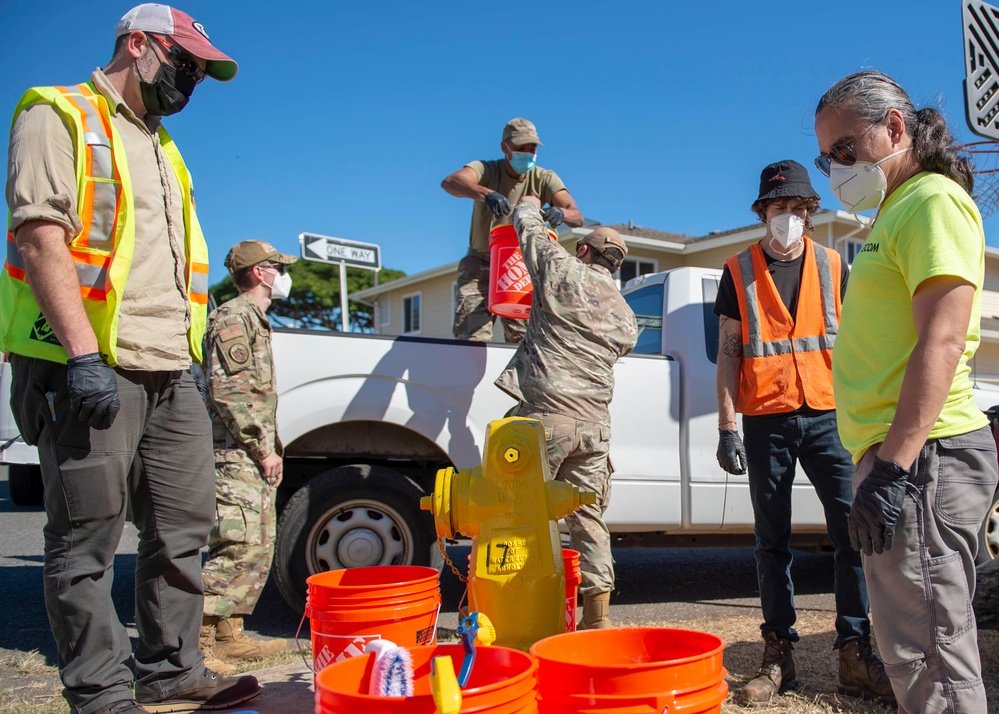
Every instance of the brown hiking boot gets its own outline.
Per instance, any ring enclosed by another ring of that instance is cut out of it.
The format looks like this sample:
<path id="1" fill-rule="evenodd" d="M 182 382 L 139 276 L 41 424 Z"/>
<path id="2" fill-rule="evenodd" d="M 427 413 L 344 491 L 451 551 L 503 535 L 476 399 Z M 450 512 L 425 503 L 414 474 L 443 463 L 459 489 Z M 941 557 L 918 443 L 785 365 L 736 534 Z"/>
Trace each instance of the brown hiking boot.
<path id="1" fill-rule="evenodd" d="M 769 704 L 774 696 L 797 687 L 798 683 L 792 655 L 793 644 L 789 639 L 779 638 L 776 633 L 770 632 L 764 635 L 765 645 L 763 660 L 757 675 L 744 686 L 736 695 L 736 702 L 743 706 L 764 706 Z"/>
<path id="2" fill-rule="evenodd" d="M 891 685 L 882 662 L 872 651 L 870 637 L 864 637 L 846 642 L 839 650 L 839 678 L 838 691 L 845 695 L 878 700 L 887 704 L 896 702 Z"/>
<path id="3" fill-rule="evenodd" d="M 216 625 L 214 650 L 217 658 L 230 663 L 234 662 L 259 659 L 291 650 L 288 641 L 283 639 L 264 639 L 250 636 L 245 632 L 241 615 L 219 620 Z"/>
<path id="4" fill-rule="evenodd" d="M 604 629 L 613 627 L 609 617 L 610 591 L 587 596 L 584 596 L 583 609 L 583 618 L 578 627 L 580 630 L 597 629 Z"/>
<path id="5" fill-rule="evenodd" d="M 214 671 L 203 669 L 201 682 L 161 700 L 151 701 L 140 700 L 139 704 L 148 712 L 154 713 L 185 712 L 207 710 L 227 709 L 253 698 L 262 691 L 255 677 L 248 675 L 238 677 L 226 678 L 219 677 Z"/>
<path id="6" fill-rule="evenodd" d="M 204 615 L 199 638 L 199 648 L 204 657 L 204 666 L 209 669 L 224 677 L 230 676 L 236 673 L 237 668 L 217 658 L 215 651 L 216 625 L 219 619 L 218 617 Z"/>

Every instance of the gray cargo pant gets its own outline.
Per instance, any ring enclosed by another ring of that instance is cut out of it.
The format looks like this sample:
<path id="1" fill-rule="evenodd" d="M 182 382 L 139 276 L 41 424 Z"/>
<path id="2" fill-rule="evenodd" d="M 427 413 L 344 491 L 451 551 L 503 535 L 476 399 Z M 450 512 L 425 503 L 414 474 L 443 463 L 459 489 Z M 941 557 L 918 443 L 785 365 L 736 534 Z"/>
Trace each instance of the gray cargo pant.
<path id="1" fill-rule="evenodd" d="M 209 416 L 189 372 L 143 372 L 116 370 L 121 410 L 108 430 L 92 430 L 70 413 L 65 365 L 13 355 L 11 405 L 23 437 L 39 446 L 47 521 L 44 531 L 44 594 L 50 624 L 58 649 L 64 694 L 75 714 L 88 714 L 110 703 L 133 698 L 133 684 L 142 698 L 162 699 L 201 681 L 203 672 L 198 644 L 202 613 L 201 549 L 207 542 L 215 514 L 212 437 Z M 116 615 L 111 595 L 116 550 L 122 537 L 128 501 L 140 536 L 135 569 L 135 616 L 139 637 L 134 656 L 127 631 Z"/>
<path id="2" fill-rule="evenodd" d="M 544 423 L 549 465 L 553 477 L 597 494 L 597 504 L 584 505 L 565 519 L 569 529 L 571 548 L 580 552 L 580 565 L 582 581 L 579 591 L 584 597 L 614 590 L 615 578 L 609 531 L 602 517 L 610 502 L 612 469 L 609 457 L 610 428 L 605 425 L 579 420 L 568 416 L 533 410 L 529 405 L 522 405 L 512 409 L 509 415 L 537 419 Z"/>
<path id="3" fill-rule="evenodd" d="M 913 469 L 891 550 L 862 557 L 872 609 L 872 626 L 902 714 L 983 714 L 987 709 L 972 601 L 975 587 L 975 561 L 980 527 L 993 498 L 997 482 L 996 447 L 988 426 L 962 435 L 926 442 Z M 880 444 L 869 449 L 857 466 L 854 478 L 855 489 L 870 471 Z"/>
<path id="4" fill-rule="evenodd" d="M 476 255 L 468 254 L 459 262 L 457 279 L 455 287 L 455 314 L 453 328 L 454 338 L 486 342 L 492 340 L 493 326 L 497 317 L 488 311 L 489 274 L 490 263 Z M 522 341 L 526 330 L 527 320 L 500 318 L 504 328 L 504 336 L 507 342 L 518 343 Z"/>

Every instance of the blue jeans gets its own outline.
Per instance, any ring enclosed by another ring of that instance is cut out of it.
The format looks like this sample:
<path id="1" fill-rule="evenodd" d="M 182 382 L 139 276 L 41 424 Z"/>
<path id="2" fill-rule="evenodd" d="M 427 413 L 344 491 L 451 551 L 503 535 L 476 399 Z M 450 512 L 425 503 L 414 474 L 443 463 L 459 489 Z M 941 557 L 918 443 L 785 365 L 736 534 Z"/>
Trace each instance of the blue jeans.
<path id="1" fill-rule="evenodd" d="M 848 641 L 870 635 L 869 601 L 860 554 L 851 547 L 848 531 L 848 520 L 853 498 L 852 482 L 854 466 L 838 435 L 835 411 L 806 416 L 789 414 L 785 417 L 743 417 L 750 493 L 754 511 L 757 571 L 764 621 L 760 628 L 764 635 L 771 632 L 796 642 L 794 592 L 790 571 L 792 556 L 789 547 L 791 532 L 791 494 L 796 462 L 800 463 L 823 505 L 828 532 L 834 546 L 834 591 L 836 610 L 837 649 Z"/>

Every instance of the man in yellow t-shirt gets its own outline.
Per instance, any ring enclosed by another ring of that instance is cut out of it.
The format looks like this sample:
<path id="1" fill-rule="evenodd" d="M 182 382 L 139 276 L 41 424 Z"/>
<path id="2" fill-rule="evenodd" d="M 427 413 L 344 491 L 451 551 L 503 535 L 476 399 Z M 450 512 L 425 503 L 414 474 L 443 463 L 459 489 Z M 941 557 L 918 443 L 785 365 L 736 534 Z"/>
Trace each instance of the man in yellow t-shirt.
<path id="1" fill-rule="evenodd" d="M 853 213 L 880 208 L 862 252 L 855 258 L 832 361 L 840 436 L 856 464 L 854 501 L 849 526 L 853 547 L 861 551 L 879 648 L 901 712 L 985 712 L 987 707 L 972 606 L 978 533 L 998 482 L 996 448 L 984 414 L 974 404 L 968 364 L 979 343 L 980 300 L 984 276 L 984 236 L 981 217 L 969 194 L 974 184 L 970 162 L 960 154 L 943 118 L 935 109 L 915 110 L 906 92 L 889 77 L 873 70 L 847 76 L 828 89 L 816 109 L 815 129 L 821 153 L 815 164 L 829 177 L 833 193 Z"/>
<path id="2" fill-rule="evenodd" d="M 493 226 L 512 222 L 512 210 L 524 196 L 533 196 L 549 206 L 543 210 L 544 218 L 553 229 L 564 223 L 575 228 L 583 225 L 583 216 L 560 178 L 555 172 L 536 166 L 537 147 L 542 145 L 533 122 L 517 117 L 508 122 L 504 128 L 500 146 L 505 158 L 491 161 L 473 161 L 444 179 L 441 186 L 452 196 L 474 199 L 468 253 L 459 263 L 455 295 L 454 336 L 458 339 L 487 341 L 491 339 L 495 316 L 488 311 L 489 267 L 489 234 Z M 523 338 L 526 324 L 523 320 L 502 318 L 506 340 L 517 344 Z"/>

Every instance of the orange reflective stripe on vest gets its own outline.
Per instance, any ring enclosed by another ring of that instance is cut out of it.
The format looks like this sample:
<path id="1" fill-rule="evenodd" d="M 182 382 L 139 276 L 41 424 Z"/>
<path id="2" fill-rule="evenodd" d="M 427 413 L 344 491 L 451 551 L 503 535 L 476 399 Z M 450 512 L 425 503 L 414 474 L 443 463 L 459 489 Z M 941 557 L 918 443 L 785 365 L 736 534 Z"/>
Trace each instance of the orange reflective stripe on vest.
<path id="1" fill-rule="evenodd" d="M 743 347 L 739 392 L 736 402 L 737 411 L 749 415 L 776 414 L 795 410 L 806 404 L 815 409 L 835 409 L 832 387 L 831 363 L 841 306 L 840 301 L 841 264 L 839 255 L 806 238 L 796 315 L 791 316 L 782 301 L 768 269 L 762 248 L 757 243 L 726 262 L 734 280 L 740 308 Z"/>
<path id="2" fill-rule="evenodd" d="M 192 302 L 204 305 L 208 305 L 208 294 L 209 280 L 208 276 L 209 266 L 207 263 L 202 263 L 193 262 L 189 263 L 190 273 L 188 280 L 189 288 L 189 296 Z"/>

